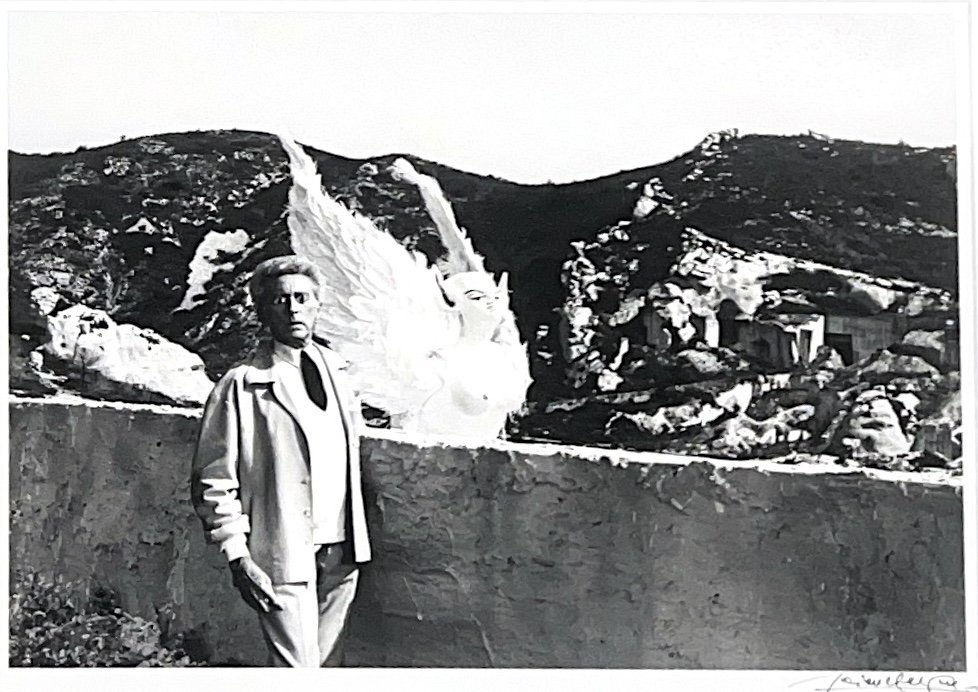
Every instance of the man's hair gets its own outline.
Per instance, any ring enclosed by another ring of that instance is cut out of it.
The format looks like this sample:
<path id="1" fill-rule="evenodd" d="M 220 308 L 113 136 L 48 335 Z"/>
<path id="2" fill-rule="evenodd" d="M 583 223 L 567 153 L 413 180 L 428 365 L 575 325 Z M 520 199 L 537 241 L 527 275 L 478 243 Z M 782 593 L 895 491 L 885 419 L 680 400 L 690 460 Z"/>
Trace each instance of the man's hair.
<path id="1" fill-rule="evenodd" d="M 248 284 L 248 289 L 260 318 L 264 319 L 264 311 L 267 306 L 266 296 L 273 281 L 282 276 L 296 274 L 309 277 L 315 285 L 316 295 L 318 299 L 321 288 L 321 277 L 318 270 L 313 263 L 301 257 L 294 255 L 287 255 L 269 259 L 261 263 L 256 267 Z"/>

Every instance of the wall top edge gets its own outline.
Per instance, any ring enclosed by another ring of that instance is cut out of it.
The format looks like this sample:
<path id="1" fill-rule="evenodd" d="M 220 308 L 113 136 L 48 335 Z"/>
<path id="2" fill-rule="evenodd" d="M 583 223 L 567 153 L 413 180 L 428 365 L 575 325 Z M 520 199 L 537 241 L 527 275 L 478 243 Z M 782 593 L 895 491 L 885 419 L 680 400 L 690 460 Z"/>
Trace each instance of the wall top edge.
<path id="1" fill-rule="evenodd" d="M 8 403 L 11 407 L 19 405 L 61 406 L 69 407 L 71 406 L 87 408 L 105 408 L 124 411 L 154 412 L 169 415 L 176 415 L 188 418 L 199 418 L 203 408 L 190 408 L 160 404 L 139 403 L 93 399 L 66 393 L 60 393 L 49 397 L 34 397 L 15 395 L 8 395 Z"/>
<path id="2" fill-rule="evenodd" d="M 513 442 L 501 439 L 488 442 L 462 437 L 434 437 L 411 433 L 375 428 L 365 428 L 362 437 L 422 447 L 449 447 L 473 450 L 490 449 L 521 456 L 552 456 L 563 455 L 620 467 L 632 465 L 647 466 L 687 466 L 695 464 L 704 464 L 726 471 L 741 469 L 758 471 L 762 473 L 796 476 L 823 476 L 864 478 L 888 482 L 921 485 L 948 486 L 959 489 L 964 488 L 964 478 L 943 470 L 907 472 L 839 465 L 828 457 L 818 460 L 787 463 L 783 460 L 773 459 L 742 460 L 703 456 L 695 456 L 569 445 L 549 442 Z M 191 419 L 199 418 L 202 409 L 161 405 L 87 399 L 76 395 L 61 394 L 53 397 L 8 396 L 8 407 L 54 406 L 88 408 L 105 408 L 119 411 L 148 412 Z"/>

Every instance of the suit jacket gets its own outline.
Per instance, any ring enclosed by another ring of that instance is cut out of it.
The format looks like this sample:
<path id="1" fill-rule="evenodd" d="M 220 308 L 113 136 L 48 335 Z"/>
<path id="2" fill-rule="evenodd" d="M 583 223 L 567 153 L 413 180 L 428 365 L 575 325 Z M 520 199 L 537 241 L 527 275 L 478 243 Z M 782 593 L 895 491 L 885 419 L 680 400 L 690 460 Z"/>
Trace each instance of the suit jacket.
<path id="1" fill-rule="evenodd" d="M 205 405 L 191 475 L 191 499 L 210 542 L 221 544 L 245 535 L 252 559 L 277 583 L 316 581 L 313 555 L 309 451 L 290 393 L 281 385 L 282 368 L 292 366 L 272 359 L 272 343 L 264 340 L 250 359 L 232 368 L 216 384 Z M 348 474 L 346 534 L 353 547 L 353 557 L 356 562 L 368 562 L 371 556 L 363 499 L 357 423 L 360 419 L 359 405 L 343 373 L 345 362 L 331 350 L 314 343 L 309 348 L 319 353 L 324 383 L 332 382 L 332 395 L 339 406 L 348 444 Z"/>

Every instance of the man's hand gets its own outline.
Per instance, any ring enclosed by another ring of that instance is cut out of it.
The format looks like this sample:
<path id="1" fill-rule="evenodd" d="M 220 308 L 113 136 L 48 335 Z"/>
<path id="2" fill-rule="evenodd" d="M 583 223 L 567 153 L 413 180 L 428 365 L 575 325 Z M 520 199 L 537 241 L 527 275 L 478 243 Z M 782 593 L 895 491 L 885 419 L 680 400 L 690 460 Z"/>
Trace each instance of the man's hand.
<path id="1" fill-rule="evenodd" d="M 272 610 L 282 610 L 283 607 L 276 597 L 269 576 L 249 557 L 243 557 L 230 562 L 233 583 L 241 594 L 247 605 L 257 611 L 266 613 Z"/>

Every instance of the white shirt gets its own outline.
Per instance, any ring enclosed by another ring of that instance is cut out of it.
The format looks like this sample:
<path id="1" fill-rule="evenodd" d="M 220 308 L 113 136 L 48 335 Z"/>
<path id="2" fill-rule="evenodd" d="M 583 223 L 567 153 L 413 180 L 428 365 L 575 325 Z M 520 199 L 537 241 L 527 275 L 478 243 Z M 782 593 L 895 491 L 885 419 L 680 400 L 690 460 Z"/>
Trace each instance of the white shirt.
<path id="1" fill-rule="evenodd" d="M 292 366 L 283 370 L 282 385 L 287 388 L 296 408 L 300 426 L 305 435 L 309 449 L 311 502 L 313 527 L 313 543 L 317 545 L 342 542 L 345 538 L 348 461 L 348 444 L 335 393 L 328 370 L 316 348 L 306 348 L 306 352 L 318 367 L 327 396 L 327 407 L 324 412 L 309 397 L 301 371 L 300 359 L 302 351 L 275 341 L 272 358 Z"/>

